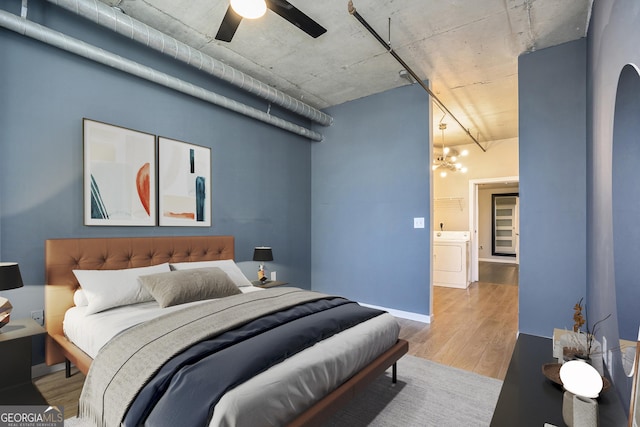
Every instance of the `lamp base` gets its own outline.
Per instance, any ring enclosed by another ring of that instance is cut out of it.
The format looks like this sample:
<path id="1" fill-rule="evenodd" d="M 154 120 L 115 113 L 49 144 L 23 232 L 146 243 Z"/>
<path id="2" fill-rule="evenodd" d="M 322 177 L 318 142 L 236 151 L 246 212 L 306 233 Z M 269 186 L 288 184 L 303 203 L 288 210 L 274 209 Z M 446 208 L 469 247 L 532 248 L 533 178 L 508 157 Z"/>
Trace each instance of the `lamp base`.
<path id="1" fill-rule="evenodd" d="M 263 282 L 267 280 L 265 264 L 260 264 L 259 267 L 257 274 L 259 280 Z"/>

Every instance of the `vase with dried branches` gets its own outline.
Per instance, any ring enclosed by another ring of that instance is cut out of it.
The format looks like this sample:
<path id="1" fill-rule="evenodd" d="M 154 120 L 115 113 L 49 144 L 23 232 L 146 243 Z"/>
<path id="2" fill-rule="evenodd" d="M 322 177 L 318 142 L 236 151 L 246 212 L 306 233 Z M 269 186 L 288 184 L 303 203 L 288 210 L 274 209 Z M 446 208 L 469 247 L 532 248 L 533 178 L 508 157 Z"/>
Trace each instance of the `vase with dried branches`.
<path id="1" fill-rule="evenodd" d="M 574 311 L 573 318 L 574 322 L 573 329 L 574 334 L 568 334 L 562 337 L 566 340 L 563 344 L 563 358 L 566 360 L 577 358 L 588 361 L 592 360 L 593 356 L 597 355 L 601 356 L 601 349 L 600 345 L 596 339 L 598 328 L 601 324 L 611 316 L 611 314 L 596 322 L 592 325 L 590 325 L 586 311 L 586 307 L 583 302 L 584 298 L 581 298 L 574 306 Z M 585 331 L 581 330 L 585 325 Z"/>

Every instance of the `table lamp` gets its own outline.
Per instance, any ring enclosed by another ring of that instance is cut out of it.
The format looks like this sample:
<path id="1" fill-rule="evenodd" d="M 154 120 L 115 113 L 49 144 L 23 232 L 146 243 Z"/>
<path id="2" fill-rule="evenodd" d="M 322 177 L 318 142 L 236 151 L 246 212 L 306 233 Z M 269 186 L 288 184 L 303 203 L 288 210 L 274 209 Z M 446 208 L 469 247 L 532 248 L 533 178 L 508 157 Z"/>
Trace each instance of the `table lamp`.
<path id="1" fill-rule="evenodd" d="M 258 279 L 263 282 L 267 280 L 264 261 L 273 261 L 272 247 L 267 247 L 263 246 L 254 248 L 253 261 L 257 261 L 261 262 L 258 271 Z"/>
<path id="2" fill-rule="evenodd" d="M 1 291 L 19 288 L 23 286 L 23 282 L 21 276 L 18 264 L 11 262 L 2 262 L 0 265 L 0 291 Z M 12 306 L 7 298 L 0 297 L 0 328 L 9 323 Z"/>

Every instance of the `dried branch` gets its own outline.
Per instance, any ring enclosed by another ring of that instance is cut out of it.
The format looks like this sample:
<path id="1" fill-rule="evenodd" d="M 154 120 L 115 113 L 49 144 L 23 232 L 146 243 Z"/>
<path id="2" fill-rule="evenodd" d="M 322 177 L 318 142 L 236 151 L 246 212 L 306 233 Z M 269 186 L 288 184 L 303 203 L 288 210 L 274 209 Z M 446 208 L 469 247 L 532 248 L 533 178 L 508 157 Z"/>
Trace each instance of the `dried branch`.
<path id="1" fill-rule="evenodd" d="M 574 312 L 573 319 L 575 323 L 574 322 L 573 331 L 575 332 L 579 332 L 581 327 L 585 324 L 585 319 L 582 314 L 583 305 L 582 304 L 583 298 L 582 298 L 575 304 L 574 308 Z"/>

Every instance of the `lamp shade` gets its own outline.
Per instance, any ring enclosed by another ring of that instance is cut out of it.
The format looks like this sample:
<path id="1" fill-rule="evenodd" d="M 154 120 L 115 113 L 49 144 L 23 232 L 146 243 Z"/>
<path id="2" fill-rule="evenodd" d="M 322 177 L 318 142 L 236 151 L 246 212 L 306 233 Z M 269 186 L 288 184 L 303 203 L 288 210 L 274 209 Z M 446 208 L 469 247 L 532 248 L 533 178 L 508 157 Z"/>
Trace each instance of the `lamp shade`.
<path id="1" fill-rule="evenodd" d="M 262 261 L 260 262 L 269 261 L 273 261 L 272 247 L 254 247 L 253 261 Z"/>
<path id="2" fill-rule="evenodd" d="M 21 276 L 18 263 L 12 262 L 0 262 L 0 291 L 1 291 L 19 288 L 23 286 L 23 282 Z"/>

